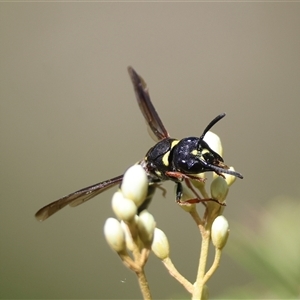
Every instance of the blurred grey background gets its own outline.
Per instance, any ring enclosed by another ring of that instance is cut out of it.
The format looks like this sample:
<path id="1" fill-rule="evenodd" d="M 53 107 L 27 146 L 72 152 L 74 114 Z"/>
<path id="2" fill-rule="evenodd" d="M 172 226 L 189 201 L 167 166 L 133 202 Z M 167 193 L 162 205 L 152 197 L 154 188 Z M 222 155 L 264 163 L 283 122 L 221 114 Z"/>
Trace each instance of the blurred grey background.
<path id="1" fill-rule="evenodd" d="M 299 175 L 300 23 L 300 3 L 0 3 L 1 60 L 0 75 L 1 94 L 0 127 L 1 146 L 0 275 L 0 298 L 141 298 L 135 275 L 124 267 L 119 259 L 106 244 L 103 234 L 103 225 L 107 217 L 113 216 L 110 206 L 112 190 L 75 209 L 66 208 L 41 224 L 35 220 L 34 213 L 44 205 L 78 189 L 123 173 L 126 168 L 142 158 L 153 143 L 147 132 L 145 124 L 136 102 L 126 68 L 131 64 L 148 84 L 153 102 L 170 134 L 177 138 L 200 135 L 210 120 L 224 110 L 228 115 L 212 130 L 222 138 L 226 162 L 245 175 L 243 180 L 238 180 L 230 190 L 225 215 L 231 224 L 231 236 L 235 234 L 239 223 L 256 226 L 256 217 L 278 194 L 299 197 Z M 158 191 L 150 208 L 160 228 L 164 230 L 170 241 L 172 259 L 180 271 L 191 281 L 195 280 L 200 244 L 200 236 L 190 217 L 174 203 L 173 184 L 167 183 L 168 194 L 164 199 Z M 181 286 L 169 276 L 160 262 L 152 255 L 146 269 L 154 298 L 190 298 Z M 209 283 L 211 297 L 217 297 L 230 288 L 248 283 L 249 275 L 227 255 L 226 250 L 220 267 Z"/>

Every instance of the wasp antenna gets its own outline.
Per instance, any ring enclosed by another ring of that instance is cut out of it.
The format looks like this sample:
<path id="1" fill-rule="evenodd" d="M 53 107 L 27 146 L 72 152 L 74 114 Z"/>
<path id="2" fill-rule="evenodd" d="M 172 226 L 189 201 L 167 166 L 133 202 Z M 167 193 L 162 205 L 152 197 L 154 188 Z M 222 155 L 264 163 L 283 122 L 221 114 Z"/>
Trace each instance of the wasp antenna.
<path id="1" fill-rule="evenodd" d="M 209 165 L 217 174 L 219 173 L 223 173 L 232 175 L 241 179 L 243 179 L 243 175 L 235 171 L 231 170 L 218 167 L 213 165 Z"/>
<path id="2" fill-rule="evenodd" d="M 212 120 L 207 126 L 203 132 L 199 139 L 199 144 L 200 144 L 207 132 L 219 121 L 224 117 L 225 117 L 226 113 L 223 113 L 219 115 Z"/>

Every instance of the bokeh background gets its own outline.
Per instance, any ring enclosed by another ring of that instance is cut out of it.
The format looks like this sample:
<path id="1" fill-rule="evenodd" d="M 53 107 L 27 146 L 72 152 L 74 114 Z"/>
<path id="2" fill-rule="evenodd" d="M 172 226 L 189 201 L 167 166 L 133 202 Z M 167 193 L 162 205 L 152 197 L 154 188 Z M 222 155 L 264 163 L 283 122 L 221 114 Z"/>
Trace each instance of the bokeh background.
<path id="1" fill-rule="evenodd" d="M 77 208 L 66 208 L 41 224 L 35 220 L 34 213 L 42 206 L 62 196 L 78 189 L 123 173 L 126 168 L 142 158 L 153 143 L 147 132 L 143 119 L 136 102 L 126 68 L 130 64 L 142 75 L 148 84 L 152 99 L 166 127 L 173 137 L 199 136 L 210 120 L 224 110 L 228 115 L 213 129 L 222 139 L 225 152 L 225 161 L 244 174 L 244 179 L 237 181 L 230 191 L 225 214 L 231 225 L 230 247 L 225 249 L 220 268 L 209 282 L 211 298 L 223 297 L 229 289 L 237 291 L 259 279 L 233 253 L 241 247 L 236 241 L 241 237 L 249 247 L 255 247 L 253 236 L 260 237 L 261 223 L 266 213 L 271 211 L 277 225 L 291 222 L 291 218 L 282 219 L 281 210 L 270 210 L 275 200 L 298 216 L 299 181 L 300 43 L 300 3 L 76 3 L 0 3 L 1 62 L 0 77 L 1 198 L 0 203 L 0 298 L 81 298 L 132 299 L 141 297 L 135 275 L 124 267 L 119 259 L 106 244 L 103 232 L 105 219 L 113 215 L 110 206 L 111 190 Z M 172 258 L 176 266 L 191 281 L 195 280 L 201 238 L 190 217 L 174 203 L 173 183 L 165 183 L 168 193 L 165 199 L 158 191 L 150 208 L 160 228 L 164 230 L 170 241 Z M 181 286 L 169 276 L 160 262 L 152 255 L 146 269 L 154 298 L 190 298 Z M 292 227 L 291 231 L 284 232 L 285 242 L 272 245 L 264 254 L 267 258 L 274 247 L 284 256 L 291 247 L 289 235 L 298 231 L 300 227 Z M 271 286 L 264 286 L 265 290 L 273 291 Z"/>

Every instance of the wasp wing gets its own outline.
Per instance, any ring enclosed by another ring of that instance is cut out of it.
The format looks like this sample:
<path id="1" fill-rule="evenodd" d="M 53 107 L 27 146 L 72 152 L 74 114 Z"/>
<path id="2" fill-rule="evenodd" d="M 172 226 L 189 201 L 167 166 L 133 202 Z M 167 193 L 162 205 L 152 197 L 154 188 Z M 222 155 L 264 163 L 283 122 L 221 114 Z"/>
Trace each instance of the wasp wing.
<path id="1" fill-rule="evenodd" d="M 137 100 L 141 111 L 145 119 L 151 130 L 155 136 L 155 139 L 159 141 L 166 138 L 170 137 L 167 131 L 158 115 L 151 101 L 147 86 L 145 82 L 142 77 L 138 75 L 132 67 L 128 67 L 128 71 L 134 88 Z"/>
<path id="2" fill-rule="evenodd" d="M 42 221 L 46 219 L 64 207 L 68 205 L 73 207 L 81 204 L 85 202 L 106 190 L 120 183 L 123 178 L 123 174 L 114 178 L 95 184 L 79 190 L 61 198 L 45 206 L 38 211 L 35 215 L 38 221 Z"/>
<path id="3" fill-rule="evenodd" d="M 122 181 L 123 175 L 119 176 L 90 186 L 77 191 L 61 198 L 45 206 L 38 211 L 35 215 L 38 220 L 42 221 L 46 219 L 64 207 L 68 205 L 72 206 L 76 206 L 81 204 L 85 202 L 106 190 L 116 185 Z M 150 99 L 150 98 L 147 86 L 143 78 L 138 75 L 132 67 L 128 67 L 128 71 L 133 85 L 138 103 L 141 111 L 149 127 L 154 135 L 156 140 L 160 140 L 170 137 L 157 113 Z"/>

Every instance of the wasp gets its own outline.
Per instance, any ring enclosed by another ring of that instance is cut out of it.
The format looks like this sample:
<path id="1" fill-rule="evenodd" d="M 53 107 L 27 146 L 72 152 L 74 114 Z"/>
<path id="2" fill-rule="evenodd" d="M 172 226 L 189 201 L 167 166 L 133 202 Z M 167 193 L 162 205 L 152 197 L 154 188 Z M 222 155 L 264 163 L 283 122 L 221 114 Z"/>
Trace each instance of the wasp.
<path id="1" fill-rule="evenodd" d="M 132 82 L 138 104 L 143 115 L 157 143 L 147 152 L 144 158 L 138 163 L 143 167 L 147 174 L 149 183 L 148 190 L 148 194 L 143 204 L 139 207 L 138 212 L 146 208 L 150 202 L 156 188 L 162 182 L 168 180 L 175 182 L 176 186 L 176 201 L 179 203 L 183 192 L 182 183 L 184 182 L 192 189 L 190 181 L 195 180 L 203 181 L 199 174 L 211 171 L 219 175 L 225 177 L 222 173 L 226 173 L 242 179 L 243 177 L 240 173 L 230 170 L 228 166 L 224 164 L 223 158 L 210 148 L 210 147 L 204 140 L 205 134 L 219 121 L 225 116 L 225 113 L 219 115 L 212 120 L 206 127 L 200 137 L 188 137 L 180 140 L 171 138 L 168 132 L 164 126 L 151 101 L 147 86 L 142 77 L 138 75 L 132 67 L 128 67 L 128 72 Z M 35 215 L 39 221 L 43 221 L 67 205 L 74 207 L 83 203 L 112 187 L 121 183 L 124 175 L 118 176 L 84 188 L 63 197 L 41 208 Z M 210 201 L 208 200 L 219 202 L 213 199 L 202 199 L 197 196 L 195 202 Z"/>

